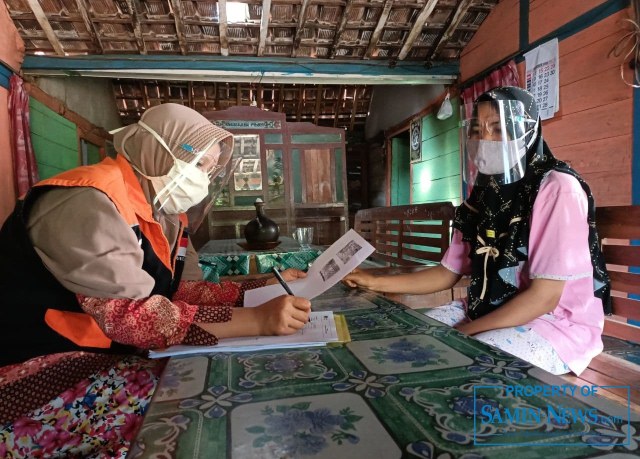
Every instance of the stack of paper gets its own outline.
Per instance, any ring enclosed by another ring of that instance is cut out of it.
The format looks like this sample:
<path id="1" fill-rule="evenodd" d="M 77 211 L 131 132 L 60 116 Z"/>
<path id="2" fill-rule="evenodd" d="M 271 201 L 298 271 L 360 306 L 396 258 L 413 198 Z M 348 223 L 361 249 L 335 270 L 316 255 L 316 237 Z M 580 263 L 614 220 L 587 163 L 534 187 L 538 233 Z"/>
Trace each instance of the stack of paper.
<path id="1" fill-rule="evenodd" d="M 241 338 L 222 339 L 217 346 L 192 346 L 178 345 L 163 349 L 148 352 L 150 358 L 159 358 L 177 355 L 182 355 L 233 352 L 250 352 L 260 350 L 326 346 L 327 344 L 348 341 L 348 334 L 343 336 L 346 329 L 344 321 L 340 321 L 342 332 L 339 334 L 334 315 L 330 310 L 325 312 L 311 312 L 309 323 L 295 334 L 286 336 L 264 336 Z"/>

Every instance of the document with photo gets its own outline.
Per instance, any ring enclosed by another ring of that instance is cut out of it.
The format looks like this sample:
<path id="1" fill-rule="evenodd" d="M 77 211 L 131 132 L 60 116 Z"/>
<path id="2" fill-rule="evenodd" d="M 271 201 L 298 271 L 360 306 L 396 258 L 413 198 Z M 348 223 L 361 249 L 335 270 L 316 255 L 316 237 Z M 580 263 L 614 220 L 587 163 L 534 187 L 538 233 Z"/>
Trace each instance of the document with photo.
<path id="1" fill-rule="evenodd" d="M 375 251 L 374 247 L 358 234 L 355 230 L 351 229 L 327 249 L 316 259 L 308 270 L 306 278 L 287 283 L 294 295 L 310 299 L 314 298 L 327 290 L 341 280 Z M 243 306 L 248 307 L 257 306 L 273 298 L 286 294 L 280 283 L 246 291 Z"/>

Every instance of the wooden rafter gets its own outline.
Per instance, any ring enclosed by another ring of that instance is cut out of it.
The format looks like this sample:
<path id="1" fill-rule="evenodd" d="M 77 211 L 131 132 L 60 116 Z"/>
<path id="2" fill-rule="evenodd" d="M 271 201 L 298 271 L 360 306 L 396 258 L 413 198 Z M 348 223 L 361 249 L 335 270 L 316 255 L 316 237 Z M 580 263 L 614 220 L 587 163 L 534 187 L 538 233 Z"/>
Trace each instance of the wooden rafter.
<path id="1" fill-rule="evenodd" d="M 218 0 L 219 26 L 220 47 L 220 51 L 222 56 L 228 56 L 229 52 L 228 36 L 227 29 L 228 22 L 227 15 L 227 6 L 226 0 Z"/>
<path id="2" fill-rule="evenodd" d="M 322 105 L 322 103 L 323 85 L 319 85 L 316 92 L 316 100 L 315 109 L 314 122 L 317 126 L 319 120 L 320 112 Z"/>
<path id="3" fill-rule="evenodd" d="M 61 56 L 66 55 L 59 40 L 50 24 L 48 19 L 38 0 L 27 0 L 30 7 L 34 14 L 36 19 L 46 36 L 56 53 Z"/>
<path id="4" fill-rule="evenodd" d="M 350 125 L 349 129 L 352 130 L 354 129 L 355 120 L 357 112 L 357 102 L 358 86 L 355 86 L 354 88 L 351 115 Z"/>
<path id="5" fill-rule="evenodd" d="M 453 15 L 451 15 L 450 20 L 446 28 L 437 39 L 431 51 L 427 57 L 426 61 L 431 61 L 441 50 L 449 40 L 460 25 L 468 10 L 473 4 L 475 0 L 461 0 L 456 9 Z"/>
<path id="6" fill-rule="evenodd" d="M 305 25 L 307 12 L 307 8 L 311 0 L 302 0 L 302 4 L 300 10 L 295 35 L 293 42 L 293 46 L 292 57 L 297 57 Z"/>
<path id="7" fill-rule="evenodd" d="M 170 3 L 175 23 L 176 33 L 179 43 L 182 55 L 186 55 L 188 51 L 188 47 L 186 37 L 184 23 L 183 19 L 184 17 L 181 0 L 171 0 Z"/>
<path id="8" fill-rule="evenodd" d="M 344 88 L 341 84 L 338 89 L 338 93 L 336 99 L 334 107 L 334 120 L 333 127 L 337 127 L 339 118 L 341 104 L 344 91 Z"/>
<path id="9" fill-rule="evenodd" d="M 190 80 L 187 85 L 188 97 L 188 105 L 191 109 L 195 109 L 194 99 L 193 94 L 193 84 Z"/>
<path id="10" fill-rule="evenodd" d="M 284 93 L 285 89 L 283 84 L 280 84 L 279 87 L 278 109 L 277 111 L 281 113 L 284 113 Z"/>
<path id="11" fill-rule="evenodd" d="M 271 7 L 271 0 L 263 0 L 262 7 L 262 12 L 260 25 L 259 42 L 257 56 L 260 57 L 264 55 L 264 53 L 268 31 L 270 17 Z"/>
<path id="12" fill-rule="evenodd" d="M 389 16 L 393 4 L 393 0 L 386 0 L 383 7 L 382 11 L 377 24 L 371 36 L 370 41 L 364 56 L 365 60 L 377 56 L 373 56 L 373 52 L 378 44 L 379 40 Z"/>
<path id="13" fill-rule="evenodd" d="M 94 44 L 94 46 L 99 54 L 104 54 L 104 49 L 100 38 L 100 34 L 96 31 L 94 23 L 91 20 L 87 11 L 86 6 L 85 0 L 76 0 L 76 4 L 86 28 Z"/>
<path id="14" fill-rule="evenodd" d="M 336 56 L 339 43 L 342 35 L 346 27 L 350 13 L 354 0 L 347 0 L 341 19 L 340 24 L 335 34 L 329 57 L 332 59 Z"/>
<path id="15" fill-rule="evenodd" d="M 142 32 L 140 20 L 138 12 L 134 2 L 137 0 L 126 0 L 129 11 L 131 18 L 134 34 L 138 48 L 139 52 L 142 54 L 147 54 L 146 44 L 145 43 L 142 36 Z"/>
<path id="16" fill-rule="evenodd" d="M 299 121 L 298 122 L 302 121 L 302 110 L 304 103 L 304 97 L 305 95 L 304 86 L 300 86 L 298 89 L 298 101 L 296 111 L 296 121 Z"/>
<path id="17" fill-rule="evenodd" d="M 398 56 L 398 60 L 404 60 L 413 45 L 413 44 L 420 34 L 428 19 L 437 5 L 438 0 L 428 0 L 420 12 L 414 23 L 414 24 Z"/>
<path id="18" fill-rule="evenodd" d="M 138 80 L 139 84 L 139 89 L 141 92 L 143 103 L 144 109 L 148 109 L 150 107 L 148 95 L 148 90 L 147 86 L 142 80 Z"/>

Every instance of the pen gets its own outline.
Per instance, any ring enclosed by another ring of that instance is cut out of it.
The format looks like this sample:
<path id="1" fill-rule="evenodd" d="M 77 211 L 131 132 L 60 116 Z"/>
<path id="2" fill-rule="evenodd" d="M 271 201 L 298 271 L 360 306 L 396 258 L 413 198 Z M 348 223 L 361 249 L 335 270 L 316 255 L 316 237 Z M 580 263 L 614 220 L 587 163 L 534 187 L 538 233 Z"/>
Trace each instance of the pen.
<path id="1" fill-rule="evenodd" d="M 276 278 L 288 295 L 294 296 L 294 295 L 287 283 L 285 282 L 276 266 L 272 266 L 272 270 Z M 310 321 L 310 317 L 308 321 L 309 323 Z"/>
<path id="2" fill-rule="evenodd" d="M 277 268 L 278 267 L 273 266 L 272 269 L 273 272 L 278 281 L 284 289 L 285 290 L 287 294 L 292 296 L 294 295 L 290 288 L 281 275 Z"/>

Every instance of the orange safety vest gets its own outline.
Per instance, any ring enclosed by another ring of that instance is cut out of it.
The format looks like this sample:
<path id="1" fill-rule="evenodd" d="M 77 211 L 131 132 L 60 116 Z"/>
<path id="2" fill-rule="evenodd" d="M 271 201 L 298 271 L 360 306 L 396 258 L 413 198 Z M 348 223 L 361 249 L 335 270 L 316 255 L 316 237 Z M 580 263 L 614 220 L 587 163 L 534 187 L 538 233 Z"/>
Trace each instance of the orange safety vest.
<path id="1" fill-rule="evenodd" d="M 67 187 L 75 186 L 96 188 L 106 194 L 114 204 L 120 214 L 132 228 L 137 227 L 149 242 L 156 257 L 173 275 L 178 250 L 172 255 L 172 251 L 159 223 L 153 218 L 151 206 L 147 201 L 137 178 L 127 160 L 118 154 L 116 159 L 107 158 L 95 165 L 78 167 L 42 181 L 34 187 L 48 186 Z M 44 320 L 50 328 L 79 346 L 83 347 L 106 348 L 111 347 L 111 341 L 99 327 L 95 319 L 86 313 L 47 309 Z M 180 218 L 181 227 L 179 235 L 188 222 L 184 213 Z"/>

